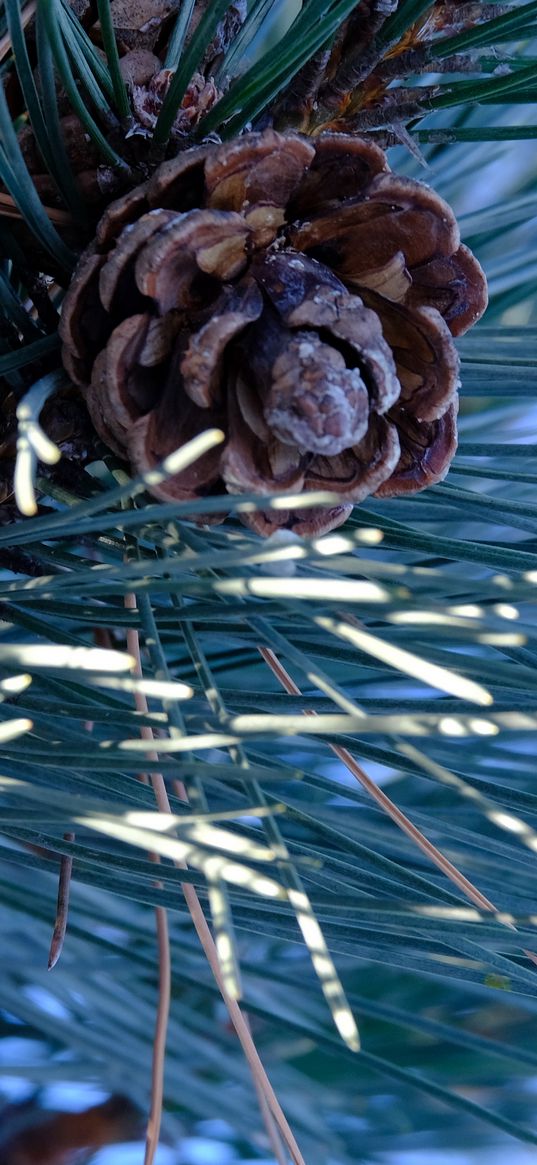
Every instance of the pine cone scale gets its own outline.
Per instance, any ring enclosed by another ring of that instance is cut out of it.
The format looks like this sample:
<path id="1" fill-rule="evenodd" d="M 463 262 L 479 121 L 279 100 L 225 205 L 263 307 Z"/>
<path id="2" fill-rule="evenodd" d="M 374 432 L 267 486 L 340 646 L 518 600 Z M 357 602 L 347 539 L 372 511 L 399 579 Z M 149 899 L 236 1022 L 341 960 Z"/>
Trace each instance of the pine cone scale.
<path id="1" fill-rule="evenodd" d="M 486 288 L 481 298 L 475 299 L 467 297 L 468 282 L 472 279 L 475 266 L 475 259 L 468 247 L 461 243 L 454 254 L 436 259 L 422 265 L 416 265 L 412 270 L 412 280 L 406 299 L 409 306 L 433 306 L 438 310 L 448 325 L 451 335 L 456 337 L 463 334 L 477 322 L 486 306 Z"/>
<path id="2" fill-rule="evenodd" d="M 63 344 L 63 356 L 65 367 L 75 384 L 84 387 L 87 383 L 88 351 L 98 351 L 107 328 L 107 317 L 99 295 L 99 274 L 106 258 L 94 252 L 93 248 L 89 248 L 83 255 L 70 285 L 69 292 L 64 301 L 58 331 Z"/>
<path id="3" fill-rule="evenodd" d="M 296 191 L 315 154 L 314 146 L 308 141 L 295 137 L 286 138 L 269 129 L 263 134 L 251 136 L 248 150 L 244 150 L 244 138 L 222 150 L 214 151 L 206 158 L 205 174 L 207 205 L 216 209 L 234 210 L 240 212 L 256 203 L 267 204 L 285 208 Z"/>
<path id="4" fill-rule="evenodd" d="M 384 481 L 391 476 L 398 463 L 400 455 L 400 444 L 396 427 L 383 417 L 373 415 L 366 434 L 358 445 L 336 457 L 324 458 L 317 457 L 311 462 L 308 472 L 308 485 L 310 489 L 333 489 L 343 498 L 349 497 L 353 503 L 361 501 L 377 491 Z"/>
<path id="5" fill-rule="evenodd" d="M 152 176 L 145 187 L 140 187 L 145 201 L 146 210 L 152 207 L 179 208 L 183 211 L 194 209 L 204 203 L 205 193 L 205 165 L 210 157 L 213 146 L 202 146 L 190 149 L 161 164 Z M 133 218 L 137 211 L 133 210 Z M 109 243 L 107 238 L 103 244 Z"/>
<path id="6" fill-rule="evenodd" d="M 451 256 L 458 248 L 460 241 L 458 228 L 449 206 L 424 187 L 414 197 L 400 178 L 389 175 L 381 175 L 370 183 L 367 201 L 351 201 L 339 211 L 320 216 L 291 232 L 290 241 L 293 246 L 324 261 L 324 253 L 330 256 L 330 265 L 343 280 L 360 285 L 363 274 L 386 266 L 399 254 L 404 253 L 406 266 L 411 274 L 413 267 L 443 256 Z"/>
<path id="7" fill-rule="evenodd" d="M 126 451 L 135 470 L 140 473 L 153 469 L 162 459 L 206 429 L 206 410 L 201 409 L 185 394 L 178 394 L 177 386 L 180 381 L 179 367 L 183 352 L 180 342 L 176 348 L 170 364 L 168 375 L 158 403 L 151 411 L 140 416 L 129 428 L 125 438 Z M 213 449 L 206 453 L 187 469 L 164 484 L 152 486 L 152 492 L 159 498 L 166 501 L 172 500 L 185 501 L 219 492 L 221 482 L 220 449 Z M 204 521 L 213 522 L 223 521 L 223 514 L 204 515 Z M 212 414 L 214 424 L 223 423 L 223 416 L 215 409 Z"/>
<path id="8" fill-rule="evenodd" d="M 337 134 L 325 134 L 315 140 L 315 153 L 304 179 L 291 201 L 288 221 L 293 222 L 339 209 L 343 201 L 361 195 L 376 176 L 389 170 L 386 157 L 383 151 L 373 143 L 349 136 Z"/>
<path id="9" fill-rule="evenodd" d="M 133 299 L 133 278 L 137 256 L 153 236 L 177 217 L 171 211 L 161 210 L 143 215 L 138 222 L 129 226 L 122 232 L 121 237 L 110 257 L 99 272 L 99 299 L 107 312 L 113 312 L 114 298 L 123 298 L 122 293 Z"/>
<path id="10" fill-rule="evenodd" d="M 229 343 L 262 314 L 263 300 L 259 289 L 255 282 L 242 281 L 238 288 L 229 290 L 214 306 L 214 312 L 209 320 L 191 337 L 187 351 L 181 363 L 180 369 L 186 394 L 202 408 L 208 408 L 219 399 L 222 379 L 222 363 Z"/>
<path id="11" fill-rule="evenodd" d="M 256 401 L 252 402 L 247 386 L 242 385 L 242 391 L 231 388 L 228 399 L 229 437 L 221 459 L 221 472 L 227 491 L 231 493 L 255 492 L 268 494 L 288 490 L 299 492 L 304 488 L 306 470 L 310 455 L 300 455 L 296 447 L 286 446 L 277 440 L 266 426 L 264 436 L 259 438 L 258 433 L 263 431 L 263 413 L 258 402 L 258 417 L 254 417 Z M 243 405 L 243 394 L 250 396 L 250 402 L 245 411 Z"/>
<path id="12" fill-rule="evenodd" d="M 105 443 L 109 447 L 121 457 L 125 454 L 127 429 L 121 422 L 119 409 L 110 407 L 108 394 L 107 363 L 106 351 L 102 351 L 97 356 L 92 369 L 92 379 L 85 391 L 86 402 L 95 427 Z"/>
<path id="13" fill-rule="evenodd" d="M 418 420 L 429 421 L 436 419 L 444 413 L 455 395 L 459 384 L 459 360 L 447 325 L 435 308 L 420 307 L 412 312 L 403 305 L 394 303 L 367 291 L 363 296 L 377 312 L 385 337 L 393 354 L 400 390 L 398 401 L 400 405 L 408 404 Z"/>
<path id="14" fill-rule="evenodd" d="M 114 244 L 123 227 L 128 225 L 138 217 L 149 210 L 149 204 L 147 196 L 149 183 L 144 183 L 110 203 L 96 227 L 95 245 L 101 252 Z"/>
<path id="15" fill-rule="evenodd" d="M 332 134 L 313 141 L 268 131 L 221 146 L 203 146 L 164 164 L 146 185 L 111 206 L 97 234 L 96 251 L 84 257 L 67 297 L 62 327 L 66 367 L 74 367 L 100 435 L 131 460 L 137 471 L 148 470 L 196 433 L 217 424 L 226 432 L 226 445 L 153 492 L 186 501 L 221 494 L 243 492 L 274 493 L 329 488 L 343 498 L 342 505 L 300 512 L 279 509 L 244 515 L 243 520 L 262 534 L 285 524 L 303 534 L 330 529 L 345 519 L 350 505 L 374 492 L 386 497 L 417 490 L 445 476 L 456 447 L 456 399 L 459 365 L 451 334 L 459 334 L 482 313 L 487 299 L 483 275 L 474 258 L 460 243 L 457 221 L 443 200 L 422 184 L 391 174 L 382 150 L 358 139 Z M 345 195 L 337 199 L 338 158 Z"/>
<path id="16" fill-rule="evenodd" d="M 177 214 L 167 226 L 157 232 L 140 252 L 136 261 L 135 276 L 136 284 L 141 294 L 153 300 L 160 314 L 179 309 L 202 309 L 211 290 L 203 276 L 213 277 L 221 282 L 234 278 L 243 271 L 247 264 L 246 244 L 250 231 L 241 216 L 226 212 L 195 210 L 181 214 Z"/>
<path id="17" fill-rule="evenodd" d="M 150 369 L 144 367 L 141 357 L 151 323 L 151 316 L 147 313 L 128 317 L 114 330 L 105 350 L 106 358 L 106 379 L 113 394 L 113 414 L 126 429 L 154 403 L 158 388 L 155 382 L 156 378 Z"/>
<path id="18" fill-rule="evenodd" d="M 459 402 L 454 401 L 443 415 L 431 423 L 418 421 L 404 409 L 396 407 L 394 411 L 394 420 L 397 426 L 401 449 L 399 461 L 392 475 L 377 488 L 376 495 L 380 497 L 392 497 L 416 492 L 443 479 L 446 462 L 449 465 L 455 453 L 457 445 L 457 432 L 456 421 Z"/>

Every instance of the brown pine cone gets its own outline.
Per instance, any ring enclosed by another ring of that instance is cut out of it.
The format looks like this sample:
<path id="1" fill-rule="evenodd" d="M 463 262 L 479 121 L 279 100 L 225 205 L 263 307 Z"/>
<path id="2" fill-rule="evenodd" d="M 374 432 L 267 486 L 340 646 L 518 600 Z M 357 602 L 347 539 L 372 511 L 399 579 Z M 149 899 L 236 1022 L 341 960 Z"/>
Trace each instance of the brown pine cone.
<path id="1" fill-rule="evenodd" d="M 90 213 L 93 207 L 97 207 L 93 220 L 94 224 L 109 199 L 116 195 L 121 188 L 119 178 L 110 165 L 102 162 L 99 152 L 76 114 L 69 112 L 60 117 L 60 129 L 67 156 L 80 193 Z M 61 208 L 65 204 L 53 178 L 44 168 L 44 164 L 39 152 L 32 127 L 26 124 L 19 134 L 18 138 L 24 160 L 33 180 L 33 184 L 42 202 L 46 205 Z M 65 234 L 69 241 L 74 233 L 66 230 Z"/>
<path id="2" fill-rule="evenodd" d="M 147 471 L 191 438 L 215 424 L 226 432 L 226 445 L 205 455 L 194 466 L 152 490 L 158 498 L 184 501 L 228 493 L 332 490 L 342 501 L 332 508 L 261 512 L 242 516 L 245 524 L 265 535 L 282 525 L 307 535 L 327 531 L 344 521 L 354 504 L 371 494 L 386 497 L 416 492 L 444 478 L 455 451 L 459 366 L 453 339 L 477 321 L 486 306 L 486 282 L 478 263 L 461 241 L 451 208 L 426 185 L 391 173 L 383 152 L 375 145 L 347 135 L 324 135 L 314 141 L 267 130 L 220 146 L 204 145 L 163 164 L 148 182 L 110 205 L 99 225 L 94 245 L 83 255 L 64 302 L 61 326 L 64 366 L 84 392 L 92 419 L 103 440 L 140 471 Z"/>

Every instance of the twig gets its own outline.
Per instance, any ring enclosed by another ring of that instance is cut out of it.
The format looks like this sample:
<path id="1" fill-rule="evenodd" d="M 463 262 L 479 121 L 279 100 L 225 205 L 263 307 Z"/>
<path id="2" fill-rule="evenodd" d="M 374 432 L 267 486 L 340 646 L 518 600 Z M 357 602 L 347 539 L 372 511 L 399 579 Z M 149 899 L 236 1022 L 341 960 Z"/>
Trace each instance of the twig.
<path id="1" fill-rule="evenodd" d="M 159 973 L 158 1001 L 153 1044 L 150 1111 L 147 1124 L 144 1165 L 152 1165 L 159 1144 L 164 1092 L 164 1067 L 171 997 L 171 967 L 170 944 L 167 911 L 158 905 L 155 909 Z M 127 631 L 127 649 L 135 660 L 135 673 L 140 679 L 143 675 L 141 661 L 139 638 L 137 630 L 132 628 Z M 137 690 L 133 695 L 137 712 L 147 715 L 148 706 L 145 694 Z M 125 595 L 124 605 L 127 610 L 136 609 L 136 597 L 133 593 Z M 140 737 L 149 741 L 154 741 L 153 730 L 148 726 L 141 726 Z M 152 773 L 150 780 L 158 801 L 158 774 Z M 158 760 L 158 755 L 154 749 L 147 752 L 150 760 Z M 150 853 L 150 859 L 156 863 L 160 861 L 158 854 Z M 149 783 L 146 774 L 139 777 L 145 783 Z"/>
<path id="2" fill-rule="evenodd" d="M 265 1071 L 245 1018 L 237 1002 L 228 995 L 222 978 L 217 951 L 196 891 L 192 885 L 185 884 L 182 888 L 197 934 L 229 1013 L 230 1017 L 255 1080 L 262 1090 L 269 1108 L 276 1122 L 279 1131 L 286 1144 L 294 1165 L 306 1165 L 304 1160 Z M 171 809 L 168 801 L 168 807 L 165 811 L 169 813 Z"/>
<path id="3" fill-rule="evenodd" d="M 430 36 L 432 32 L 441 31 L 450 35 L 461 30 L 484 24 L 514 10 L 510 5 L 502 3 L 477 3 L 473 0 L 455 5 L 450 1 L 445 3 L 438 3 L 428 17 L 422 31 L 422 35 L 426 31 Z"/>
<path id="4" fill-rule="evenodd" d="M 476 52 L 459 53 L 441 58 L 431 56 L 431 45 L 427 43 L 408 50 L 400 55 L 389 57 L 382 61 L 376 72 L 376 79 L 381 83 L 387 84 L 393 80 L 421 74 L 428 72 L 437 73 L 452 72 L 467 73 L 483 71 L 483 64 L 481 56 Z M 501 62 L 498 56 L 498 64 Z"/>
<path id="5" fill-rule="evenodd" d="M 253 1080 L 255 1089 L 258 1097 L 258 1101 L 272 1152 L 278 1165 L 287 1165 L 288 1159 L 275 1120 L 267 1102 L 262 1087 L 254 1075 Z M 248 1017 L 245 1017 L 250 1031 Z"/>
<path id="6" fill-rule="evenodd" d="M 35 14 L 37 5 L 36 0 L 32 0 L 26 6 L 21 13 L 21 20 L 22 26 L 24 29 Z M 9 32 L 6 32 L 0 39 L 0 62 L 10 51 L 12 46 Z"/>
<path id="7" fill-rule="evenodd" d="M 277 128 L 288 129 L 291 125 L 297 128 L 306 130 L 316 99 L 319 87 L 324 77 L 327 64 L 330 57 L 330 51 L 326 49 L 319 52 L 301 68 L 282 95 L 276 100 L 272 113 L 273 123 Z"/>
<path id="8" fill-rule="evenodd" d="M 73 860 L 71 856 L 63 855 L 60 862 L 60 869 L 58 889 L 56 918 L 50 946 L 48 962 L 48 970 L 52 970 L 59 960 L 63 947 L 67 926 L 70 888 Z M 64 841 L 73 842 L 76 834 L 67 831 L 64 835 Z"/>
<path id="9" fill-rule="evenodd" d="M 396 7 L 395 0 L 365 0 L 348 18 L 337 36 L 331 59 L 332 68 L 328 67 L 326 80 L 319 92 L 319 107 L 328 111 L 337 109 L 372 72 L 384 54 L 384 47 L 378 45 L 376 38 L 384 23 Z"/>
<path id="10" fill-rule="evenodd" d="M 278 1128 L 266 1098 L 263 1086 L 257 1075 L 253 1074 L 253 1082 L 258 1098 L 258 1102 L 265 1126 L 270 1145 L 278 1165 L 287 1165 L 287 1158 L 284 1153 Z M 182 800 L 188 800 L 187 790 L 180 780 L 174 779 L 172 783 L 175 795 Z M 245 1021 L 251 1034 L 251 1030 L 248 1016 L 244 1016 Z"/>
<path id="11" fill-rule="evenodd" d="M 439 849 L 435 847 L 375 783 L 368 776 L 353 756 L 343 747 L 331 744 L 330 748 L 373 798 L 390 817 L 414 842 L 439 869 L 478 907 L 489 912 L 498 913 L 497 907 L 476 888 L 449 860 Z M 288 694 L 301 696 L 302 692 L 292 679 L 272 649 L 259 646 L 258 650 L 274 675 Z M 524 948 L 523 952 L 532 963 L 537 966 L 537 954 Z M 317 714 L 313 711 L 306 711 L 304 715 L 313 716 Z M 353 617 L 348 617 L 348 621 L 359 624 Z M 510 923 L 506 923 L 510 929 L 517 929 Z"/>
<path id="12" fill-rule="evenodd" d="M 24 215 L 22 214 L 13 198 L 8 194 L 0 192 L 0 210 L 3 216 L 20 220 L 24 220 Z M 61 209 L 43 205 L 43 209 L 51 221 L 65 225 L 73 224 L 73 219 L 70 213 Z"/>
<path id="13" fill-rule="evenodd" d="M 147 1126 L 144 1165 L 152 1165 L 159 1143 L 163 1104 L 165 1056 L 171 997 L 171 966 L 170 945 L 167 912 L 163 907 L 155 907 L 157 939 L 159 958 L 159 975 L 158 1000 L 153 1047 L 152 1068 L 152 1086 L 150 1111 Z"/>
<path id="14" fill-rule="evenodd" d="M 476 905 L 483 909 L 495 912 L 496 908 L 420 831 L 375 783 L 368 776 L 359 764 L 346 748 L 331 743 L 330 748 L 363 786 L 371 796 L 395 822 L 448 878 Z M 272 649 L 259 646 L 258 650 L 274 675 L 289 694 L 301 696 L 302 692 L 292 679 Z M 313 711 L 307 711 L 304 715 L 313 716 L 317 714 Z"/>
<path id="15" fill-rule="evenodd" d="M 252 1074 L 256 1090 L 261 1095 L 286 1146 L 294 1165 L 306 1165 L 303 1157 L 266 1073 L 250 1031 L 248 1023 L 237 1002 L 228 994 L 221 971 L 217 950 L 195 887 L 185 883 L 182 889 L 197 935 L 223 999 Z M 161 773 L 151 773 L 151 781 L 159 810 L 167 815 L 172 813 L 165 783 Z M 130 629 L 127 633 L 127 648 L 136 660 L 141 675 L 141 663 L 139 639 L 136 629 Z M 125 606 L 129 609 L 136 609 L 136 596 L 128 593 L 125 597 Z M 176 785 L 178 794 L 182 799 L 187 800 L 186 789 L 180 780 Z M 175 860 L 176 869 L 186 868 L 185 864 Z M 140 730 L 149 735 L 154 739 L 151 728 Z M 271 1126 L 267 1124 L 268 1134 L 272 1141 Z M 150 1165 L 147 1157 L 144 1165 Z"/>

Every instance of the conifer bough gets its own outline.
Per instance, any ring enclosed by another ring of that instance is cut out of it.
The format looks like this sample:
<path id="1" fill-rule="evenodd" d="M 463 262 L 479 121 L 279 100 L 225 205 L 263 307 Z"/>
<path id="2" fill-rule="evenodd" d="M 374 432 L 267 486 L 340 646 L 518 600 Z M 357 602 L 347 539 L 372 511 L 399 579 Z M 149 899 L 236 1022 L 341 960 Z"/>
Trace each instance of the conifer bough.
<path id="1" fill-rule="evenodd" d="M 384 152 L 374 144 L 346 134 L 324 134 L 314 140 L 267 130 L 220 145 L 203 145 L 162 164 L 148 181 L 111 204 L 99 223 L 95 242 L 82 257 L 64 303 L 61 326 L 64 367 L 84 392 L 93 422 L 103 440 L 139 472 L 149 470 L 186 441 L 214 424 L 226 431 L 226 443 L 153 491 L 159 498 L 186 501 L 217 495 L 231 494 L 254 492 L 266 495 L 326 489 L 338 494 L 341 504 L 321 509 L 268 510 L 242 516 L 245 523 L 264 535 L 283 525 L 307 536 L 335 528 L 366 495 L 394 496 L 415 492 L 444 478 L 455 451 L 459 365 L 453 339 L 474 324 L 486 307 L 486 286 L 481 267 L 461 241 L 455 217 L 447 204 L 425 184 L 391 173 Z"/>

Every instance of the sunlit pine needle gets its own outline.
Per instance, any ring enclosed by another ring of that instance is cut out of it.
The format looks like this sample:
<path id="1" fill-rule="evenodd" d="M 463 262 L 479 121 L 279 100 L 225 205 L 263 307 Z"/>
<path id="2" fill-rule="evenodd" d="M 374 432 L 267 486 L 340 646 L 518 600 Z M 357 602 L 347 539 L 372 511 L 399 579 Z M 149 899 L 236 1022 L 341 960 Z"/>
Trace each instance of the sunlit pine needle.
<path id="1" fill-rule="evenodd" d="M 495 907 L 420 831 L 394 804 L 390 799 L 368 776 L 346 748 L 331 744 L 330 748 L 395 822 L 415 843 L 476 906 L 488 911 L 496 911 Z M 271 648 L 258 647 L 260 654 L 282 686 L 289 694 L 301 696 L 302 692 L 289 675 Z M 314 716 L 315 711 L 309 711 L 304 714 Z"/>
<path id="2" fill-rule="evenodd" d="M 496 906 L 477 889 L 449 860 L 441 851 L 437 849 L 368 776 L 359 764 L 346 748 L 331 744 L 330 748 L 341 761 L 391 818 L 415 843 L 438 868 L 478 907 L 488 912 L 498 913 Z M 302 692 L 292 679 L 272 649 L 259 647 L 258 650 L 274 675 L 288 694 L 301 696 Z M 532 963 L 537 966 L 537 954 L 526 948 L 522 951 Z M 305 715 L 316 715 L 315 711 L 307 711 Z"/>
<path id="3" fill-rule="evenodd" d="M 217 950 L 196 890 L 192 884 L 184 883 L 182 889 L 198 937 L 229 1014 L 259 1093 L 263 1095 L 266 1103 L 263 1107 L 262 1114 L 266 1121 L 270 1142 L 274 1144 L 273 1121 L 294 1165 L 306 1165 L 300 1150 L 270 1082 L 259 1055 L 246 1018 L 236 1000 L 229 996 L 222 976 Z M 165 783 L 161 773 L 151 773 L 151 780 L 160 812 L 171 814 L 171 808 Z M 128 650 L 136 660 L 138 675 L 142 673 L 139 638 L 136 629 L 132 628 L 127 633 Z M 155 1128 L 150 1119 L 148 1130 L 152 1140 L 146 1142 L 146 1155 L 144 1165 L 149 1165 L 156 1149 Z M 136 595 L 131 593 L 125 596 L 125 607 L 132 610 L 137 608 Z M 155 1077 L 153 1087 L 152 1109 L 158 1114 L 158 1101 Z M 141 734 L 147 734 L 147 739 L 154 739 L 151 728 L 142 727 Z M 187 800 L 185 787 L 180 783 L 180 796 Z M 185 868 L 185 863 L 174 861 L 177 868 Z M 136 698 L 137 709 L 142 712 L 142 705 Z M 137 692 L 134 696 L 143 698 L 143 693 Z M 273 1120 L 268 1119 L 267 1109 Z"/>

